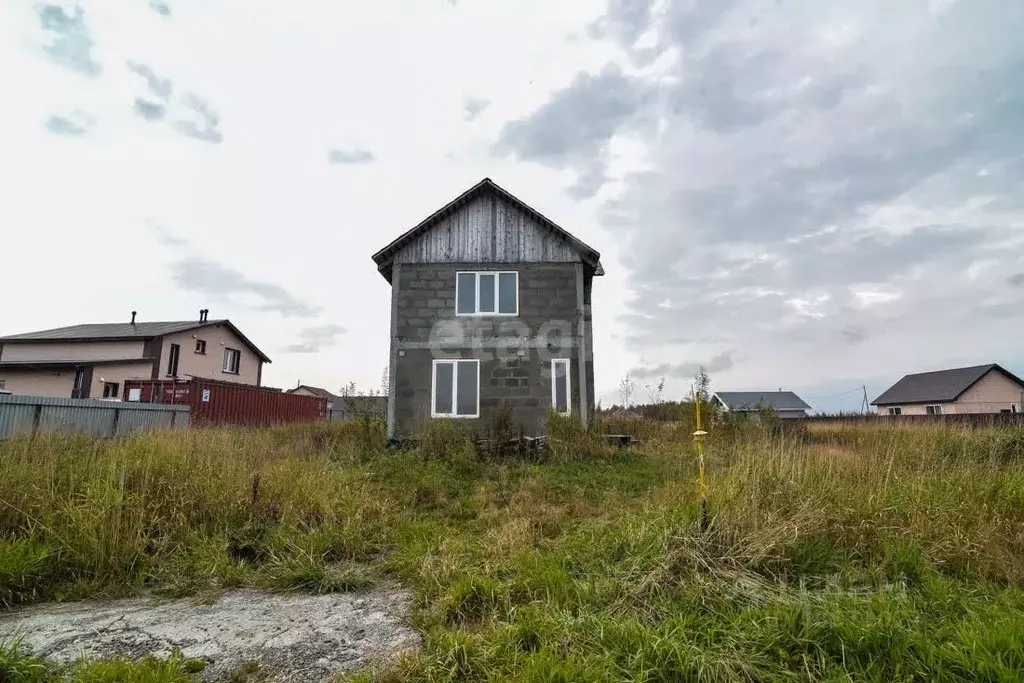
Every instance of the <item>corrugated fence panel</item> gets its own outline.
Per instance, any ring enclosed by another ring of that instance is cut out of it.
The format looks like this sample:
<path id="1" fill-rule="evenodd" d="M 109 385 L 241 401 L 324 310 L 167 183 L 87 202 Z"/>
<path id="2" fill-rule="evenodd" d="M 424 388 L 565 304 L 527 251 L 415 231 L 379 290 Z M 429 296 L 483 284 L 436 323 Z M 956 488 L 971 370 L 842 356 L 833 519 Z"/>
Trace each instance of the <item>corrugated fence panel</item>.
<path id="1" fill-rule="evenodd" d="M 29 403 L 17 403 L 4 401 L 6 396 L 0 394 L 0 438 L 14 434 L 30 432 L 33 427 L 36 411 L 36 406 Z"/>
<path id="2" fill-rule="evenodd" d="M 93 401 L 78 399 L 83 403 L 87 403 L 91 405 L 74 404 L 46 405 L 41 406 L 38 422 L 38 431 L 43 432 L 56 431 L 74 433 L 82 433 L 105 436 L 113 435 L 116 415 L 115 410 L 108 402 L 102 402 L 100 406 L 92 405 Z"/>
<path id="3" fill-rule="evenodd" d="M 0 395 L 0 438 L 37 431 L 79 432 L 97 436 L 111 436 L 141 429 L 168 428 L 183 428 L 189 425 L 189 407 L 181 405 L 143 404 L 91 399 L 80 399 L 7 395 Z"/>
<path id="4" fill-rule="evenodd" d="M 187 406 L 165 406 L 176 408 L 172 410 L 162 410 L 163 406 L 145 405 L 151 410 L 123 410 L 119 412 L 118 421 L 116 427 L 116 434 L 123 434 L 140 429 L 154 428 L 169 429 L 185 429 L 189 426 L 190 411 Z"/>

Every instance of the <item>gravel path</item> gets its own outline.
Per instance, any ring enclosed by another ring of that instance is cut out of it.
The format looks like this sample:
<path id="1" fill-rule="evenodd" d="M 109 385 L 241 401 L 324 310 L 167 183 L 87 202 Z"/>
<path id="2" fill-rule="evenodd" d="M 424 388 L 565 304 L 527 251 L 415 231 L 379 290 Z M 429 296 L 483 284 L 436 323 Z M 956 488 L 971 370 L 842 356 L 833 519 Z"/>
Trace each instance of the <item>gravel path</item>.
<path id="1" fill-rule="evenodd" d="M 185 656 L 203 658 L 209 663 L 202 678 L 215 681 L 250 661 L 257 661 L 263 670 L 274 673 L 274 681 L 329 681 L 335 674 L 387 659 L 419 646 L 419 636 L 406 623 L 410 603 L 408 593 L 388 589 L 319 596 L 300 594 L 276 594 L 250 590 L 225 591 L 215 603 L 201 606 L 185 599 L 160 604 L 146 598 L 32 605 L 0 613 L 0 641 L 20 635 L 36 655 L 58 662 L 72 661 L 83 653 L 91 657 L 167 655 L 177 646 Z"/>

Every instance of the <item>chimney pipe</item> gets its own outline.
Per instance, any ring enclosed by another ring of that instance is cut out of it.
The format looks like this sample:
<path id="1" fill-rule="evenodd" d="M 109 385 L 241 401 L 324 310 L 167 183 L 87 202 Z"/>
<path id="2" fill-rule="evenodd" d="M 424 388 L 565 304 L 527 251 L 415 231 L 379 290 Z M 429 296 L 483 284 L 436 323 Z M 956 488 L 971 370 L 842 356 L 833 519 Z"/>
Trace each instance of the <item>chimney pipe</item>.
<path id="1" fill-rule="evenodd" d="M 209 309 L 203 309 L 203 321 L 206 322 L 208 321 L 208 317 Z"/>
<path id="2" fill-rule="evenodd" d="M 135 323 L 137 312 L 133 310 L 131 313 L 131 324 L 135 326 Z"/>

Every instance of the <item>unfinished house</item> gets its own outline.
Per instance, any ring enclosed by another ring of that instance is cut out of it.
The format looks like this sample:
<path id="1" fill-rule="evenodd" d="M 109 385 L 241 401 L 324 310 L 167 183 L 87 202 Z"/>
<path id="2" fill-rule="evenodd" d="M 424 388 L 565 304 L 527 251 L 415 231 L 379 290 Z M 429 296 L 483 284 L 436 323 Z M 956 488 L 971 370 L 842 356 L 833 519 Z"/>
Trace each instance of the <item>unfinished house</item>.
<path id="1" fill-rule="evenodd" d="M 389 438 L 413 438 L 426 422 L 437 419 L 462 419 L 481 433 L 497 419 L 509 419 L 528 436 L 544 434 L 550 410 L 586 421 L 594 409 L 593 337 L 590 310 L 593 277 L 603 274 L 598 252 L 486 178 L 373 255 L 378 270 L 391 286 L 391 332 L 387 413 Z"/>

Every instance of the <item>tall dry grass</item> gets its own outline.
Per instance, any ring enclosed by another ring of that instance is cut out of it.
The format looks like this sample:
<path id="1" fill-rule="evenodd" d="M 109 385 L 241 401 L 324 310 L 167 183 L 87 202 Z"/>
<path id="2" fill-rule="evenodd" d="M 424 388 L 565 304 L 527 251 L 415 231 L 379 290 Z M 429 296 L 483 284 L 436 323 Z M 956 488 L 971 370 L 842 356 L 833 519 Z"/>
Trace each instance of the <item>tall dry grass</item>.
<path id="1" fill-rule="evenodd" d="M 571 421 L 552 421 L 552 451 L 541 461 L 481 451 L 457 424 L 436 423 L 412 452 L 387 451 L 380 424 L 329 424 L 258 431 L 224 430 L 149 434 L 114 440 L 51 436 L 0 442 L 0 599 L 9 603 L 131 591 L 146 585 L 176 596 L 247 584 L 277 590 L 346 591 L 380 581 L 400 581 L 416 593 L 415 624 L 426 637 L 426 649 L 393 668 L 361 675 L 374 680 L 1017 680 L 1024 669 L 1024 437 L 1020 431 L 857 426 L 784 432 L 765 424 L 715 425 L 707 449 L 712 525 L 703 533 L 697 527 L 696 469 L 688 425 L 644 424 L 642 448 L 620 452 Z"/>

